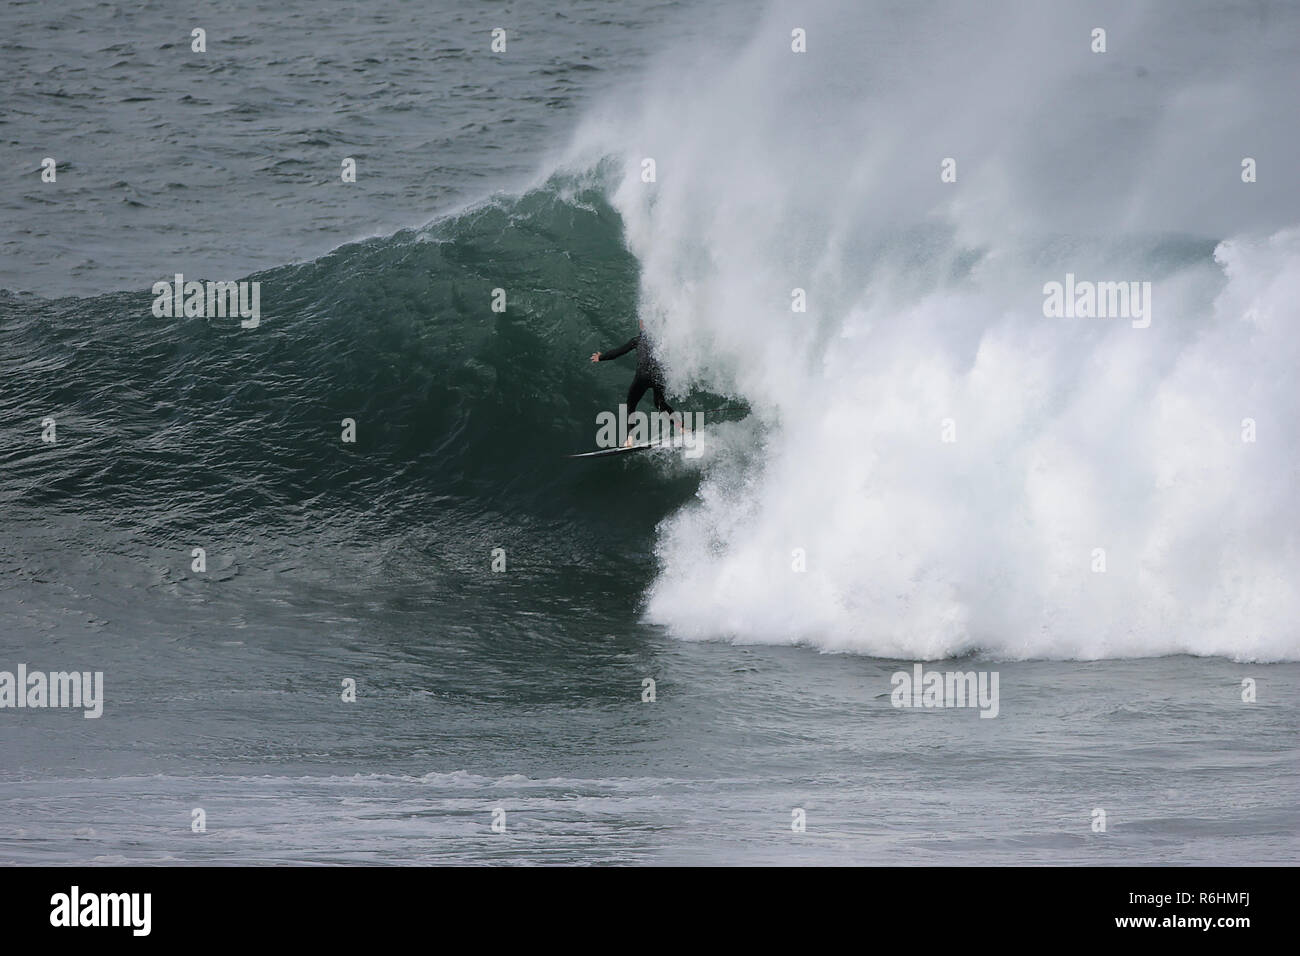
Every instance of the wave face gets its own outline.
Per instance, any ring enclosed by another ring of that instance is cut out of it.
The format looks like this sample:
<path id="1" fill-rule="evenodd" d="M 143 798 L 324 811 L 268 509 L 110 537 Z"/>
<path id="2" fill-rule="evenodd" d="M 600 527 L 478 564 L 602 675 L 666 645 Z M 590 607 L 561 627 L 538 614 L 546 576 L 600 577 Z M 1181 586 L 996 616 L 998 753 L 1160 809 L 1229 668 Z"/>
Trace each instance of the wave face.
<path id="1" fill-rule="evenodd" d="M 149 293 L 50 300 L 0 293 L 0 325 L 5 331 L 4 472 L 0 498 L 7 505 L 125 522 L 166 532 L 217 526 L 290 531 L 326 523 L 370 530 L 437 522 L 455 526 L 493 512 L 552 521 L 595 520 L 604 503 L 641 515 L 641 538 L 683 494 L 633 467 L 634 496 L 604 473 L 564 460 L 563 454 L 593 447 L 596 411 L 619 401 L 631 377 L 630 366 L 591 368 L 589 352 L 621 343 L 635 331 L 636 262 L 625 249 L 619 220 L 596 185 L 559 181 L 521 196 L 492 200 L 418 230 L 349 245 L 309 264 L 285 266 L 250 276 L 261 283 L 262 326 L 246 332 L 233 319 L 153 318 Z M 58 444 L 42 446 L 39 423 L 48 416 L 56 421 Z M 341 442 L 344 418 L 356 421 L 356 444 Z M 492 312 L 493 289 L 506 289 L 506 312 Z"/>
<path id="2" fill-rule="evenodd" d="M 1298 140 L 1282 101 L 1299 34 L 1295 10 L 1263 5 L 1250 15 L 1170 4 L 1063 11 L 980 4 L 890 5 L 888 18 L 863 17 L 858 3 L 773 6 L 746 43 L 724 52 L 680 51 L 647 80 L 629 111 L 626 97 L 583 127 L 562 162 L 579 166 L 617 155 L 626 174 L 612 195 L 640 267 L 640 306 L 680 379 L 746 399 L 767 427 L 761 456 L 712 463 L 695 502 L 662 523 L 646 616 L 684 638 L 790 643 L 885 656 L 936 658 L 979 650 L 1008 657 L 1094 658 L 1188 653 L 1267 661 L 1300 657 L 1297 530 L 1298 340 L 1288 328 L 1300 290 L 1300 199 L 1286 183 L 1241 182 L 1241 158 L 1293 155 Z M 1045 318 L 1044 284 L 1077 279 L 1151 282 L 1152 322 L 1144 329 L 1123 318 Z M 1110 53 L 1091 53 L 1088 38 L 1096 25 L 1107 27 Z M 808 54 L 790 53 L 791 28 L 807 29 Z M 956 158 L 957 182 L 940 182 L 940 161 Z M 793 289 L 806 290 L 807 312 L 792 311 Z M 644 158 L 654 158 L 656 182 L 643 182 Z"/>

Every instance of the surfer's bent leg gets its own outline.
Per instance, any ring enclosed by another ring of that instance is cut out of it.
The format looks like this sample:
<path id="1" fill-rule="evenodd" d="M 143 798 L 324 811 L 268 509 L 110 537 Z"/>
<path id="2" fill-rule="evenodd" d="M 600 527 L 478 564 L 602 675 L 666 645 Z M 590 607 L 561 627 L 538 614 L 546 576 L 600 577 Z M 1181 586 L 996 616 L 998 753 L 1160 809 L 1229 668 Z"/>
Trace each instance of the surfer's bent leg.
<path id="1" fill-rule="evenodd" d="M 646 390 L 652 385 L 650 377 L 637 373 L 634 378 L 629 389 L 626 401 L 626 416 L 630 420 Z M 624 444 L 625 448 L 632 445 L 634 430 L 630 428 Z"/>
<path id="2" fill-rule="evenodd" d="M 626 400 L 627 414 L 630 418 L 647 389 L 651 387 L 652 383 L 649 377 L 637 373 L 630 387 Z"/>
<path id="3" fill-rule="evenodd" d="M 652 383 L 655 406 L 658 411 L 665 412 L 671 415 L 674 414 L 674 410 L 668 402 L 666 398 L 664 384 L 660 381 L 655 381 Z"/>

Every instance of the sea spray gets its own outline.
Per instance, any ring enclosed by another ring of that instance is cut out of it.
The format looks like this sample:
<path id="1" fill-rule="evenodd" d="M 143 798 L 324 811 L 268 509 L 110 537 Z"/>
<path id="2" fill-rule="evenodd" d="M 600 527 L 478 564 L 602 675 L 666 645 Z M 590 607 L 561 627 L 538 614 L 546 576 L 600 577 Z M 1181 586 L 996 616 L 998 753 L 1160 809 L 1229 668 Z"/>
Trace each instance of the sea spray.
<path id="1" fill-rule="evenodd" d="M 1204 141 L 1247 142 L 1247 122 L 1267 123 L 1278 69 L 1231 56 L 1252 37 L 1234 31 L 1204 40 L 1194 75 L 1122 80 L 1126 117 L 1096 120 L 1096 104 L 1114 102 L 1118 85 L 1072 15 L 1058 10 L 940 4 L 890 18 L 886 36 L 852 4 L 772 5 L 747 43 L 703 57 L 677 50 L 639 92 L 580 128 L 567 161 L 617 155 L 626 173 L 610 190 L 641 268 L 640 311 L 676 377 L 744 398 L 769 428 L 763 454 L 741 470 L 715 459 L 695 503 L 662 522 L 646 616 L 684 638 L 811 644 L 823 648 L 927 660 L 979 649 L 1010 657 L 1101 657 L 1188 653 L 1268 660 L 1300 657 L 1295 475 L 1300 412 L 1293 376 L 1300 350 L 1280 322 L 1300 295 L 1300 237 L 1281 226 L 1300 221 L 1294 195 L 1219 191 L 1213 182 L 1237 183 L 1237 157 L 1218 170 L 1200 161 Z M 1066 275 L 1138 280 L 1143 306 L 1159 302 L 1160 321 L 1068 321 L 1043 315 L 1043 279 Z M 1194 85 L 1225 74 L 1249 92 L 1236 110 L 1191 119 L 1182 107 Z M 1187 51 L 1114 8 L 1112 35 L 1158 36 L 1143 56 L 1187 64 Z M 1134 142 L 1136 120 L 1175 114 L 1188 121 L 1149 134 L 1165 165 L 1150 169 Z M 805 29 L 807 53 L 789 49 L 791 26 Z"/>

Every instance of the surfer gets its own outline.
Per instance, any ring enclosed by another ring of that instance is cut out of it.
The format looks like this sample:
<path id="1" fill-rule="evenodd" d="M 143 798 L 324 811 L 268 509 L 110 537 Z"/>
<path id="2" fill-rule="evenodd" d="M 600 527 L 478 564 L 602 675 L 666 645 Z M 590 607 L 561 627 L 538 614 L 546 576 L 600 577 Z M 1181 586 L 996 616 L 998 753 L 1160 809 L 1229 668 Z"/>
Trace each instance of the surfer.
<path id="1" fill-rule="evenodd" d="M 670 415 L 676 428 L 681 429 L 680 422 L 666 399 L 663 370 L 654 355 L 652 342 L 644 329 L 644 322 L 640 321 L 638 335 L 617 349 L 603 353 L 599 351 L 593 353 L 590 360 L 594 363 L 618 358 L 635 348 L 637 353 L 637 363 L 634 377 L 626 398 L 627 416 L 631 416 L 647 389 L 652 389 L 656 409 Z M 629 447 L 632 443 L 630 435 L 624 444 Z"/>

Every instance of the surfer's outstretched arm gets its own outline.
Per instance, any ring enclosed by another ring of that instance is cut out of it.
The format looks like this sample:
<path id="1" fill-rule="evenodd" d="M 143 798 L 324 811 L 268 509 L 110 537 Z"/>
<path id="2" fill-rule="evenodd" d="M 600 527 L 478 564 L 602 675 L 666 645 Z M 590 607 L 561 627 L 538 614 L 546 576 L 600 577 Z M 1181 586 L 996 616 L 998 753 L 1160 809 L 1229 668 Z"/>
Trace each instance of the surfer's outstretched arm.
<path id="1" fill-rule="evenodd" d="M 617 358 L 636 348 L 641 335 L 637 335 L 622 346 L 609 352 L 597 352 L 592 354 L 591 361 L 596 362 L 609 360 Z"/>

